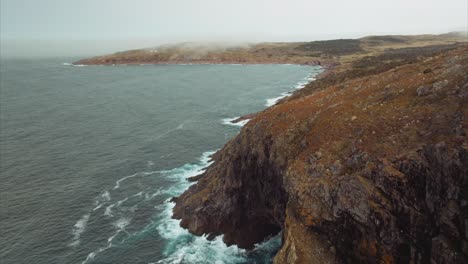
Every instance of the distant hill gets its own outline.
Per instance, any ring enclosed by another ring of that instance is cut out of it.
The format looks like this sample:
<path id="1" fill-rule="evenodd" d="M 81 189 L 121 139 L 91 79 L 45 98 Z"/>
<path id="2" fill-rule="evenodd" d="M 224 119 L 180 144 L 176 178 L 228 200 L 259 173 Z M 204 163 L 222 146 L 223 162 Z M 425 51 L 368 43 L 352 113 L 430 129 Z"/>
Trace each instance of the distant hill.
<path id="1" fill-rule="evenodd" d="M 466 37 L 459 33 L 453 32 L 439 35 L 420 35 L 408 36 L 404 35 L 382 36 L 370 36 L 358 39 L 343 39 L 307 42 L 263 43 L 230 44 L 214 43 L 183 43 L 171 45 L 165 45 L 154 48 L 139 49 L 120 52 L 112 54 L 79 60 L 73 64 L 96 65 L 129 64 L 177 64 L 188 63 L 201 64 L 205 63 L 226 64 L 238 63 L 243 64 L 263 64 L 286 63 L 314 65 L 318 64 L 327 65 L 339 63 L 345 63 L 366 56 L 379 54 L 388 49 L 422 46 L 443 45 L 466 41 Z"/>

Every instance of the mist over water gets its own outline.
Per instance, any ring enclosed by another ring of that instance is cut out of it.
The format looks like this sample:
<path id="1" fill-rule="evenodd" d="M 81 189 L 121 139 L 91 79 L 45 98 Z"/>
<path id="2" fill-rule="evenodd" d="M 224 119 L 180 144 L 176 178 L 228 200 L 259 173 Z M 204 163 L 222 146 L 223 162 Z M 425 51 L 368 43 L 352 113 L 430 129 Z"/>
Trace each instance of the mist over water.
<path id="1" fill-rule="evenodd" d="M 227 247 L 219 236 L 213 241 L 191 235 L 180 227 L 178 221 L 171 219 L 172 204 L 170 198 L 181 194 L 191 184 L 184 179 L 202 172 L 211 163 L 210 155 L 238 133 L 242 124 L 232 124 L 232 118 L 264 109 L 273 99 L 297 88 L 303 82 L 320 72 L 320 68 L 294 65 L 192 65 L 96 66 L 78 67 L 63 65 L 71 59 L 37 60 L 1 60 L 0 120 L 0 162 L 1 224 L 0 257 L 3 263 L 237 263 L 269 263 L 280 244 L 280 237 L 276 236 L 249 252 L 233 246 Z"/>

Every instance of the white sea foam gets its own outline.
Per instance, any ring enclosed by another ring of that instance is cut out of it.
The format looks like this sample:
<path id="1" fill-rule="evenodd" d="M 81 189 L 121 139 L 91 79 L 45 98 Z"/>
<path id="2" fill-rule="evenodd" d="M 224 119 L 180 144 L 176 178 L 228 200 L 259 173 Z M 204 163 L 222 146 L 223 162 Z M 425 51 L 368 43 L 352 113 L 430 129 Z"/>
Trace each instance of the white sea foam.
<path id="1" fill-rule="evenodd" d="M 314 71 L 304 78 L 305 81 L 301 81 L 294 85 L 294 89 L 296 90 L 304 88 L 309 82 L 315 80 L 315 75 L 316 77 L 317 72 Z M 292 92 L 283 92 L 280 96 L 272 98 L 266 99 L 266 101 L 265 106 L 270 107 L 274 105 L 280 101 L 280 100 L 289 96 L 292 95 Z"/>
<path id="2" fill-rule="evenodd" d="M 283 92 L 280 96 L 273 98 L 267 99 L 265 105 L 265 106 L 269 107 L 274 105 L 282 99 L 291 95 L 291 92 Z"/>
<path id="3" fill-rule="evenodd" d="M 167 188 L 160 188 L 155 192 L 153 194 L 145 193 L 144 196 L 144 200 L 147 201 L 152 199 L 157 196 L 164 194 L 168 194 L 172 191 L 170 189 L 171 187 Z"/>
<path id="4" fill-rule="evenodd" d="M 159 263 L 169 264 L 176 263 L 215 263 L 215 261 L 223 261 L 220 263 L 231 263 L 236 260 L 242 260 L 246 251 L 234 246 L 227 247 L 222 240 L 222 236 L 217 237 L 211 241 L 204 236 L 197 237 L 190 234 L 187 230 L 180 227 L 180 220 L 176 220 L 171 218 L 174 203 L 167 201 L 165 204 L 165 208 L 161 215 L 163 216 L 157 228 L 159 234 L 168 241 L 164 252 L 165 258 L 156 262 Z"/>
<path id="5" fill-rule="evenodd" d="M 145 193 L 144 198 L 145 196 L 144 200 L 145 198 L 145 201 L 147 201 L 151 199 L 152 197 L 153 196 L 148 193 Z"/>
<path id="6" fill-rule="evenodd" d="M 163 133 L 153 138 L 153 140 L 156 140 L 161 138 L 175 131 L 180 130 L 184 128 L 185 122 L 182 123 L 178 125 L 178 126 Z"/>
<path id="7" fill-rule="evenodd" d="M 104 214 L 111 216 L 116 215 L 112 224 L 116 231 L 107 239 L 107 243 L 90 253 L 81 264 L 87 264 L 95 260 L 96 256 L 118 244 L 124 242 L 127 238 L 116 242 L 116 238 L 124 232 L 128 235 L 133 236 L 137 236 L 145 232 L 151 232 L 156 229 L 158 233 L 165 241 L 166 245 L 163 252 L 163 259 L 154 263 L 161 263 L 165 264 L 172 263 L 243 263 L 248 262 L 250 255 L 253 251 L 248 252 L 235 246 L 227 246 L 222 240 L 222 236 L 218 236 L 213 240 L 208 240 L 206 236 L 195 236 L 189 233 L 187 230 L 180 227 L 180 220 L 172 219 L 172 210 L 175 204 L 171 201 L 171 197 L 177 196 L 183 193 L 193 183 L 186 181 L 187 177 L 192 177 L 204 172 L 209 165 L 212 164 L 211 155 L 215 152 L 204 152 L 197 163 L 189 163 L 179 167 L 170 170 L 160 171 L 161 175 L 174 184 L 166 188 L 159 188 L 153 194 L 141 191 L 135 194 L 131 194 L 124 198 L 107 206 Z M 131 201 L 130 197 L 143 197 L 150 199 L 157 195 L 165 195 L 167 198 L 164 203 L 154 206 L 159 213 L 157 219 L 142 230 L 132 234 L 128 234 L 126 229 L 131 223 L 133 214 L 129 214 L 125 207 L 120 208 L 127 200 Z M 254 255 L 257 250 L 259 255 L 270 256 L 279 246 L 280 237 L 275 240 L 270 240 L 255 246 Z M 138 175 L 147 175 L 155 172 L 142 172 Z M 102 198 L 103 194 L 98 197 Z"/>
<path id="8" fill-rule="evenodd" d="M 114 240 L 121 232 L 126 232 L 125 229 L 131 222 L 133 214 L 137 208 L 138 204 L 135 204 L 129 208 L 122 205 L 131 199 L 128 197 L 141 197 L 149 200 L 158 195 L 164 194 L 170 196 L 180 195 L 191 184 L 185 178 L 194 176 L 204 172 L 205 167 L 212 163 L 210 157 L 214 152 L 207 152 L 203 154 L 198 163 L 194 164 L 187 164 L 175 169 L 163 171 L 155 171 L 141 172 L 126 176 L 118 180 L 113 189 L 119 189 L 124 181 L 134 177 L 142 177 L 154 174 L 159 172 L 164 175 L 169 179 L 174 181 L 175 185 L 168 188 L 160 188 L 155 193 L 151 194 L 141 191 L 135 194 L 126 197 L 113 203 L 109 204 L 112 200 L 111 193 L 105 190 L 96 198 L 94 211 L 105 205 L 107 205 L 104 211 L 104 215 L 116 219 L 112 224 L 116 230 L 107 240 L 107 245 L 103 246 L 88 254 L 86 258 L 82 263 L 85 264 L 94 260 L 97 255 L 107 250 L 113 246 Z M 74 237 L 73 245 L 78 245 L 79 236 L 83 231 L 89 218 L 89 214 L 87 214 L 74 225 L 76 230 Z M 164 222 L 171 218 L 170 211 L 168 215 L 164 215 Z M 182 123 L 179 128 L 183 127 Z"/>
<path id="9" fill-rule="evenodd" d="M 112 243 L 110 242 L 104 247 L 99 248 L 96 250 L 88 254 L 87 258 L 81 263 L 84 264 L 85 264 L 94 259 L 96 255 L 97 255 L 112 247 Z"/>
<path id="10" fill-rule="evenodd" d="M 242 127 L 250 121 L 250 119 L 246 119 L 236 122 L 232 122 L 234 121 L 240 118 L 241 117 L 235 117 L 233 118 L 225 118 L 221 120 L 222 124 L 227 125 L 239 127 Z"/>
<path id="11" fill-rule="evenodd" d="M 80 67 L 84 67 L 89 65 L 79 64 L 66 63 L 62 63 L 63 66 L 67 66 Z"/>
<path id="12" fill-rule="evenodd" d="M 113 203 L 115 204 L 112 204 L 106 207 L 105 210 L 104 215 L 111 217 L 113 217 L 112 210 L 112 208 L 117 204 Z"/>
<path id="13" fill-rule="evenodd" d="M 161 220 L 157 228 L 159 234 L 168 241 L 164 252 L 165 258 L 156 262 L 164 264 L 187 263 L 201 264 L 202 263 L 243 263 L 247 262 L 247 251 L 236 246 L 227 246 L 223 241 L 223 236 L 218 236 L 212 240 L 208 240 L 206 236 L 193 236 L 187 230 L 180 227 L 180 220 L 176 220 L 171 218 L 174 202 L 166 201 L 164 210 L 162 214 L 164 216 Z M 281 234 L 278 235 L 262 243 L 256 244 L 254 250 L 248 253 L 251 254 L 257 252 L 258 255 L 270 255 L 278 249 L 281 243 Z"/>
<path id="14" fill-rule="evenodd" d="M 128 200 L 128 197 L 127 197 L 123 199 L 118 201 L 116 204 L 116 207 L 120 207 L 122 204 Z"/>
<path id="15" fill-rule="evenodd" d="M 293 87 L 297 90 L 298 89 L 301 89 L 305 87 L 308 83 L 309 82 L 305 81 L 303 82 L 299 82 Z"/>
<path id="16" fill-rule="evenodd" d="M 154 174 L 160 172 L 158 171 L 149 171 L 147 172 L 140 172 L 130 175 L 124 177 L 117 180 L 114 187 L 113 186 L 113 190 L 119 189 L 122 182 L 130 178 L 133 178 L 138 176 L 143 177 L 141 176 L 146 176 Z"/>
<path id="17" fill-rule="evenodd" d="M 99 209 L 107 202 L 111 200 L 111 197 L 109 191 L 105 190 L 97 197 L 94 203 L 95 204 L 95 208 L 92 210 L 95 211 Z"/>
<path id="18" fill-rule="evenodd" d="M 119 219 L 113 223 L 114 227 L 118 229 L 118 230 L 122 230 L 126 228 L 125 227 L 129 224 L 130 224 L 131 220 L 132 219 L 124 217 Z"/>
<path id="19" fill-rule="evenodd" d="M 104 205 L 102 204 L 97 204 L 97 206 L 92 210 L 95 211 L 99 209 Z"/>
<path id="20" fill-rule="evenodd" d="M 94 251 L 88 254 L 87 258 L 81 264 L 85 264 L 92 260 L 99 254 L 105 251 L 113 246 L 112 241 L 123 231 L 125 231 L 125 229 L 131 222 L 132 218 L 127 216 L 124 216 L 113 222 L 112 223 L 112 224 L 116 230 L 116 232 L 111 236 L 107 239 L 107 245 L 103 247 L 101 247 Z M 117 207 L 129 199 L 125 198 L 107 207 L 105 211 L 105 215 L 113 216 L 111 211 L 113 207 Z M 135 210 L 131 210 L 132 212 Z M 89 214 L 88 217 L 89 219 Z"/>
<path id="21" fill-rule="evenodd" d="M 104 191 L 101 195 L 102 198 L 106 201 L 110 201 L 111 199 L 109 191 L 105 190 L 107 191 Z"/>
<path id="22" fill-rule="evenodd" d="M 73 237 L 73 241 L 68 245 L 72 246 L 76 246 L 80 244 L 80 238 L 81 234 L 85 231 L 90 215 L 88 212 L 87 214 L 85 214 L 77 221 L 73 227 L 72 231 Z"/>
<path id="23" fill-rule="evenodd" d="M 155 207 L 162 210 L 160 217 L 157 223 L 157 230 L 160 236 L 167 241 L 166 247 L 164 251 L 165 258 L 156 262 L 161 264 L 184 263 L 245 263 L 247 260 L 247 251 L 234 246 L 227 246 L 222 240 L 222 236 L 218 236 L 213 240 L 208 240 L 206 236 L 193 236 L 187 230 L 180 227 L 180 220 L 172 219 L 172 210 L 175 204 L 168 198 L 165 203 Z M 169 178 L 180 179 L 181 183 L 174 185 L 172 196 L 179 195 L 191 184 L 185 180 L 188 177 L 200 174 L 212 163 L 209 157 L 215 152 L 206 152 L 200 159 L 199 164 L 187 164 L 175 169 L 165 172 Z M 279 241 L 277 237 L 275 241 L 271 240 L 257 245 L 255 250 L 274 251 L 279 247 L 272 242 Z"/>
<path id="24" fill-rule="evenodd" d="M 126 180 L 127 179 L 135 177 L 139 175 L 139 173 L 137 173 L 127 176 L 124 177 L 116 181 L 116 183 L 113 189 L 114 190 L 120 188 L 120 183 Z"/>
<path id="25" fill-rule="evenodd" d="M 144 192 L 142 191 L 139 192 L 133 195 L 134 196 L 138 197 L 142 197 Z"/>
<path id="26" fill-rule="evenodd" d="M 118 230 L 117 232 L 112 235 L 112 236 L 107 239 L 107 242 L 110 243 L 116 238 L 114 237 L 117 237 L 120 233 L 122 230 Z"/>

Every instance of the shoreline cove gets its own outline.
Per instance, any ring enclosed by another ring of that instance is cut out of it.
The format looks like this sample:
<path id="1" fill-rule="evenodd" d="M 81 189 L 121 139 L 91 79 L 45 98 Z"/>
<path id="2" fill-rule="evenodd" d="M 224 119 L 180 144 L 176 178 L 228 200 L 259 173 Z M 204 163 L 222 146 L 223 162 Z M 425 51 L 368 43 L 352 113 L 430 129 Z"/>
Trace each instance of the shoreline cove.
<path id="1" fill-rule="evenodd" d="M 188 230 L 180 226 L 181 220 L 173 219 L 173 210 L 176 204 L 171 199 L 165 201 L 166 205 L 165 213 L 170 217 L 169 225 L 173 227 L 158 228 L 160 235 L 164 236 L 164 229 L 172 231 L 178 229 L 183 234 L 189 234 L 194 237 L 195 244 L 204 244 L 203 248 L 196 245 L 191 246 L 190 249 L 180 249 L 167 258 L 156 262 L 165 264 L 172 263 L 182 263 L 182 261 L 189 261 L 184 263 L 201 263 L 207 259 L 200 259 L 191 255 L 191 253 L 206 250 L 206 247 L 215 245 L 224 254 L 217 253 L 215 260 L 225 263 L 244 263 L 248 262 L 247 256 L 260 251 L 262 255 L 265 255 L 264 263 L 271 263 L 276 252 L 280 249 L 281 243 L 282 231 L 268 238 L 262 242 L 255 244 L 253 249 L 249 250 L 239 248 L 235 245 L 227 246 L 223 240 L 224 235 L 220 235 L 210 239 L 207 234 L 200 236 L 190 234 Z M 293 94 L 297 90 L 301 89 L 317 78 L 314 78 L 325 71 L 321 66 L 317 72 L 310 73 L 300 81 L 293 86 L 294 90 L 289 92 L 287 96 L 283 96 L 272 105 L 277 103 L 282 99 Z M 188 178 L 194 178 L 203 174 L 206 170 L 213 162 L 210 157 L 215 154 L 218 150 L 211 152 L 205 152 L 200 160 L 207 165 L 200 169 L 197 173 L 192 174 L 190 173 L 185 176 L 185 181 L 189 182 Z M 221 120 L 222 124 L 231 126 L 242 127 L 252 119 L 241 117 L 225 118 Z M 195 181 L 191 181 L 183 191 L 173 198 L 175 198 L 187 191 L 189 187 L 197 183 L 198 179 Z M 251 116 L 256 114 L 248 114 L 247 116 Z M 169 247 L 176 247 L 176 245 L 172 245 Z M 173 237 L 171 240 L 174 241 Z M 235 254 L 235 256 L 230 254 Z"/>

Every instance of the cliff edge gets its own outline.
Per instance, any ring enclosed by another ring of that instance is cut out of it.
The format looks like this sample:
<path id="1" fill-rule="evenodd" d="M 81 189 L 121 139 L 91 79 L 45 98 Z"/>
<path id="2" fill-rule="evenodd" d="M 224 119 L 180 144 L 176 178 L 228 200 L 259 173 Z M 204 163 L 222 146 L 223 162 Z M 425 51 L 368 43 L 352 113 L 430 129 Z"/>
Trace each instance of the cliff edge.
<path id="1" fill-rule="evenodd" d="M 468 263 L 468 144 L 467 140 L 468 88 L 468 47 L 462 44 L 451 47 L 389 51 L 378 57 L 366 57 L 334 70 L 289 98 L 257 114 L 242 128 L 241 132 L 213 156 L 214 162 L 192 187 L 175 200 L 174 218 L 181 219 L 181 226 L 196 234 L 224 235 L 225 243 L 249 248 L 271 235 L 282 231 L 282 246 L 275 259 L 276 263 Z"/>

